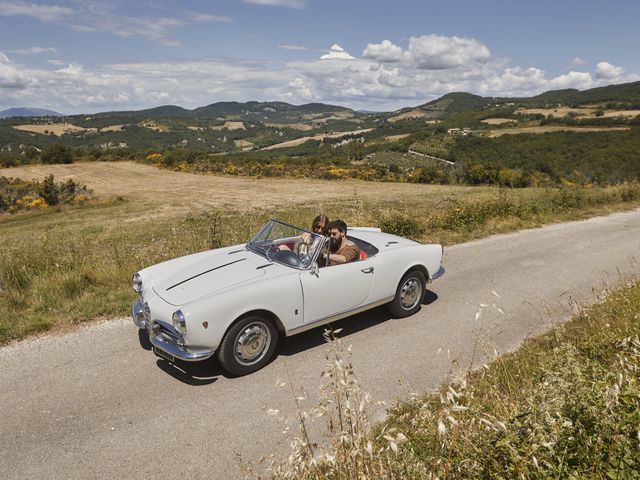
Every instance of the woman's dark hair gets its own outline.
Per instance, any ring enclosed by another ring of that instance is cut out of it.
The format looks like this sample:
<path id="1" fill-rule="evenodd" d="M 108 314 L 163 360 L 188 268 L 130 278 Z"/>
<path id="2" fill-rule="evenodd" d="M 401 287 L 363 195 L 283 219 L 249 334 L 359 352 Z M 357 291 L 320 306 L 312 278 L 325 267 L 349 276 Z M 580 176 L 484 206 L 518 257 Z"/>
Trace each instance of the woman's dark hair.
<path id="1" fill-rule="evenodd" d="M 329 219 L 326 215 L 322 214 L 321 214 L 314 218 L 314 219 L 312 223 L 312 231 L 314 231 L 316 227 L 322 226 L 322 233 L 323 235 L 327 236 L 328 232 L 328 228 L 327 227 L 329 223 Z"/>

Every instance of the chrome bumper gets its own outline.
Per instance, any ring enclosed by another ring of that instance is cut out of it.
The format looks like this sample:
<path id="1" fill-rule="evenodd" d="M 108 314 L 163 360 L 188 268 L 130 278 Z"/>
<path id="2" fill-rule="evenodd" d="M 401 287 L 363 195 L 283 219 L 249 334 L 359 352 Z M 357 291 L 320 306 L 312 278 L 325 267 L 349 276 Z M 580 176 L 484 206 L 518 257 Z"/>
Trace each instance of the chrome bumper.
<path id="1" fill-rule="evenodd" d="M 136 300 L 132 305 L 131 310 L 131 315 L 134 323 L 138 328 L 142 329 L 146 328 L 146 323 L 144 315 L 144 311 L 143 306 L 140 300 Z"/>
<path id="2" fill-rule="evenodd" d="M 442 276 L 445 272 L 445 268 L 441 265 L 438 271 L 430 277 L 430 282 Z"/>
<path id="3" fill-rule="evenodd" d="M 178 344 L 183 340 L 173 326 L 165 322 L 158 320 L 152 321 L 148 312 L 145 314 L 144 307 L 140 300 L 136 300 L 132 306 L 132 316 L 134 323 L 138 328 L 147 330 L 150 341 L 155 349 L 162 350 L 158 355 L 170 361 L 177 359 L 191 362 L 204 360 L 212 356 L 216 350 L 204 349 L 196 349 Z"/>

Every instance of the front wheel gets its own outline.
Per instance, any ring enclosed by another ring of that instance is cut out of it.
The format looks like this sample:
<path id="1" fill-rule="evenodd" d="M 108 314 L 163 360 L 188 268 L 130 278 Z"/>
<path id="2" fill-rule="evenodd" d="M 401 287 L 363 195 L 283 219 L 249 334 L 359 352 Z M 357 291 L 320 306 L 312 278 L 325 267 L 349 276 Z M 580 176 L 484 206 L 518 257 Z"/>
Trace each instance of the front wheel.
<path id="1" fill-rule="evenodd" d="M 223 368 L 229 373 L 235 376 L 240 376 L 255 372 L 263 367 L 268 363 L 276 349 L 278 338 L 278 331 L 270 320 L 259 316 L 247 316 L 235 323 L 226 333 L 221 343 L 218 353 L 218 358 Z"/>
<path id="2" fill-rule="evenodd" d="M 394 316 L 402 318 L 412 315 L 420 309 L 426 289 L 426 279 L 424 274 L 418 270 L 414 270 L 405 274 L 398 285 L 394 299 L 388 304 L 388 308 Z"/>

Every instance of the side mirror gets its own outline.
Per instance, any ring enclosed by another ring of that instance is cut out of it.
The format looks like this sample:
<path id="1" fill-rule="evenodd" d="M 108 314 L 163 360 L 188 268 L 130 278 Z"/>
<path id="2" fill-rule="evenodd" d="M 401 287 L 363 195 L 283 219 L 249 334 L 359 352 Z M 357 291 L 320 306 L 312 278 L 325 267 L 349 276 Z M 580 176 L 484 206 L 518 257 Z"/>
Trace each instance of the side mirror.
<path id="1" fill-rule="evenodd" d="M 319 272 L 319 267 L 317 262 L 313 262 L 310 267 L 310 274 L 313 275 L 318 276 Z"/>

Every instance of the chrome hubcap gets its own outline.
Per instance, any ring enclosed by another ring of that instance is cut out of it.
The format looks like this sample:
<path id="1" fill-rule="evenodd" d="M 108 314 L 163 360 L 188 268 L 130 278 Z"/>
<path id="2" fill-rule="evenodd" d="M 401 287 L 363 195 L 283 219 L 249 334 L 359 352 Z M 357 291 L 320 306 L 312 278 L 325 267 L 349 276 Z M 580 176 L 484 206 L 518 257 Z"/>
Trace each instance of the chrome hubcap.
<path id="1" fill-rule="evenodd" d="M 420 300 L 422 291 L 422 288 L 420 282 L 414 278 L 410 278 L 402 285 L 400 293 L 400 304 L 404 310 L 410 310 L 416 306 Z"/>
<path id="2" fill-rule="evenodd" d="M 260 322 L 255 322 L 246 326 L 238 335 L 235 342 L 235 356 L 237 361 L 244 365 L 249 365 L 254 364 L 262 358 L 268 349 L 271 342 L 271 336 L 269 330 L 266 325 Z"/>

